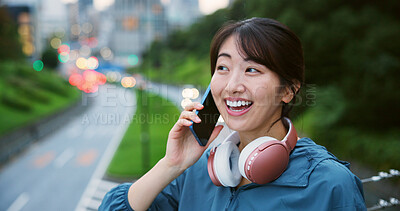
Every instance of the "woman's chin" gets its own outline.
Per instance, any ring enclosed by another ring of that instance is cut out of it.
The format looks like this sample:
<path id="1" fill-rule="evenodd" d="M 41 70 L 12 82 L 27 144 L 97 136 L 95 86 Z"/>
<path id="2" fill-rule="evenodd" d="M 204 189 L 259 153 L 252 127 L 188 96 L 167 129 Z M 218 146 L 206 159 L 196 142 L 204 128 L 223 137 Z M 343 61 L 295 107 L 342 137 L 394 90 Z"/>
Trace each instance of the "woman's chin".
<path id="1" fill-rule="evenodd" d="M 250 123 L 246 123 L 241 121 L 235 121 L 225 120 L 226 125 L 230 128 L 229 129 L 239 132 L 245 131 L 248 130 L 249 124 Z"/>

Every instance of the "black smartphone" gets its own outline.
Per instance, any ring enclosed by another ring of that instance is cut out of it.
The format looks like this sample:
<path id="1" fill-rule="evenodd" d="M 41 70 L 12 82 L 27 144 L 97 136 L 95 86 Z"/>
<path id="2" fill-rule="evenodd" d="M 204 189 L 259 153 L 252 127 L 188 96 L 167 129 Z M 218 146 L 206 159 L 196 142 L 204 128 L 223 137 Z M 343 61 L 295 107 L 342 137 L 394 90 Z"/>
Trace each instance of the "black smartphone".
<path id="1" fill-rule="evenodd" d="M 201 102 L 204 107 L 202 110 L 197 110 L 196 113 L 202 121 L 199 123 L 192 122 L 194 123 L 190 126 L 190 129 L 198 142 L 201 146 L 205 146 L 207 143 L 216 124 L 220 115 L 220 114 L 217 108 L 210 90 L 210 84 L 204 94 Z"/>

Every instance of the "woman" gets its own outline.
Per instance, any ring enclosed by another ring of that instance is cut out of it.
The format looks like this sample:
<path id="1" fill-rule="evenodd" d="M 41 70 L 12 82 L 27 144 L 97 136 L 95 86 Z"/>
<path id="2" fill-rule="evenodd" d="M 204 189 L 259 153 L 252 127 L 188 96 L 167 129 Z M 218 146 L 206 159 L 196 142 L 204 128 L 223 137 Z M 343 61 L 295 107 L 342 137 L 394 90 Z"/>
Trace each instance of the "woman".
<path id="1" fill-rule="evenodd" d="M 193 111 L 203 108 L 201 104 L 195 103 L 187 106 L 169 133 L 166 154 L 150 171 L 133 184 L 128 183 L 120 185 L 105 195 L 100 210 L 192 210 L 366 210 L 361 182 L 348 168 L 348 163 L 340 161 L 323 147 L 315 144 L 310 138 L 298 138 L 292 124 L 287 117 L 304 79 L 304 64 L 302 48 L 299 39 L 289 28 L 274 20 L 263 18 L 254 18 L 229 24 L 221 28 L 214 37 L 210 52 L 212 77 L 210 85 L 213 98 L 227 126 L 234 131 L 221 145 L 207 150 L 208 145 L 215 139 L 221 130 L 222 126 L 215 127 L 207 146 L 201 148 L 187 127 L 201 121 Z M 225 143 L 231 143 L 227 164 L 224 171 L 220 171 L 215 157 Z M 273 162 L 253 151 L 271 150 L 271 143 L 283 151 L 282 158 L 273 157 Z M 238 163 L 240 174 L 234 171 Z M 280 167 L 273 167 L 276 161 Z M 261 166 L 256 166 L 257 162 L 262 162 Z"/>

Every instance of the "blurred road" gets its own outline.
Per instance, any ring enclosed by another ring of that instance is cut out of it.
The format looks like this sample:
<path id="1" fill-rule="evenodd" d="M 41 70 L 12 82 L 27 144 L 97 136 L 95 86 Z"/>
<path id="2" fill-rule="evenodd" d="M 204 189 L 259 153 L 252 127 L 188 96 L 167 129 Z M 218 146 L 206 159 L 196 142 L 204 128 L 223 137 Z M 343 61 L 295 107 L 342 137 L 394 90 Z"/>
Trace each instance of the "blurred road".
<path id="1" fill-rule="evenodd" d="M 92 105 L 82 114 L 69 122 L 62 128 L 45 137 L 29 148 L 17 158 L 5 165 L 0 171 L 0 210 L 39 210 L 43 211 L 66 210 L 74 210 L 80 201 L 83 194 L 87 189 L 89 182 L 96 178 L 101 177 L 130 122 L 136 108 L 136 99 L 133 91 L 112 85 L 106 85 L 100 87 L 98 92 L 84 97 L 82 103 L 88 103 Z"/>

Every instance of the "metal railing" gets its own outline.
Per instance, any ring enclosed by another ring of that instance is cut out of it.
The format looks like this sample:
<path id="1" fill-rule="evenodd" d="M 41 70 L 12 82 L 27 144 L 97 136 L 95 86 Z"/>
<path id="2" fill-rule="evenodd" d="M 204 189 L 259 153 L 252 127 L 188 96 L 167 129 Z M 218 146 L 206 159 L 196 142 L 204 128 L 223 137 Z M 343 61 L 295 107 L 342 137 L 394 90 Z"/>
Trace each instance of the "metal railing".
<path id="1" fill-rule="evenodd" d="M 363 179 L 361 181 L 363 184 L 371 182 L 377 182 L 383 179 L 391 178 L 393 177 L 400 176 L 400 174 L 399 170 L 391 169 L 390 168 L 389 172 L 379 172 L 378 175 Z M 370 211 L 382 209 L 389 207 L 396 206 L 400 204 L 399 199 L 393 198 L 395 197 L 390 197 L 389 200 L 379 199 L 379 200 L 376 204 L 371 207 L 367 208 L 368 211 Z"/>

